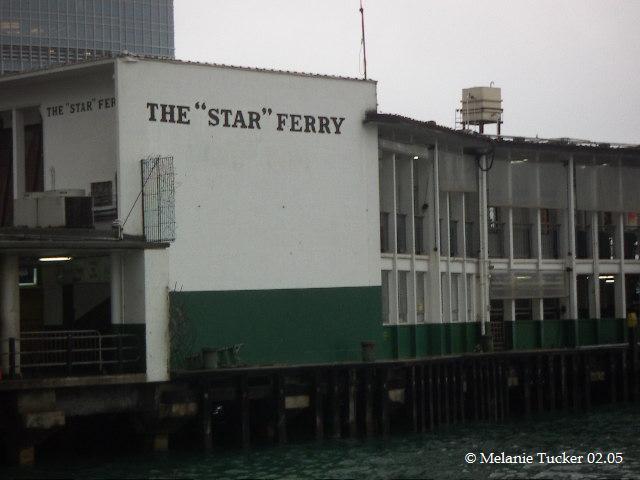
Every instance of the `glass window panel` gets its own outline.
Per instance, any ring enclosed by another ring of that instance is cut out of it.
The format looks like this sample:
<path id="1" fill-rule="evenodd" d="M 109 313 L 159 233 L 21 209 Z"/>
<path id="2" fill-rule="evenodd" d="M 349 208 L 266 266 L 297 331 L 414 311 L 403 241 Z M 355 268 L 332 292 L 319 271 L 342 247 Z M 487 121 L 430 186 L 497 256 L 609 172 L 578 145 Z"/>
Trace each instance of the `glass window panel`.
<path id="1" fill-rule="evenodd" d="M 408 276 L 406 271 L 398 271 L 398 323 L 407 323 L 408 319 L 407 314 L 408 294 L 407 296 L 408 290 L 407 284 L 408 280 Z"/>
<path id="2" fill-rule="evenodd" d="M 426 312 L 427 308 L 426 303 L 426 272 L 416 272 L 416 303 L 417 323 L 424 323 L 426 318 Z"/>

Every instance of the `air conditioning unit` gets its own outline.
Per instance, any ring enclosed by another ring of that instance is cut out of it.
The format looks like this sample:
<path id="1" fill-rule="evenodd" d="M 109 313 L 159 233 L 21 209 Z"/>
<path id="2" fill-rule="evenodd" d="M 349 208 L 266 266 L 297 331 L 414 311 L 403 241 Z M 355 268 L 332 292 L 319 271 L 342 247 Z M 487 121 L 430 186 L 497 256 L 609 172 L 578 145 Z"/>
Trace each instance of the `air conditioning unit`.
<path id="1" fill-rule="evenodd" d="M 37 227 L 51 227 L 93 228 L 93 198 L 84 195 L 84 190 L 58 190 L 45 192 L 30 192 L 23 198 L 14 201 L 14 226 Z"/>

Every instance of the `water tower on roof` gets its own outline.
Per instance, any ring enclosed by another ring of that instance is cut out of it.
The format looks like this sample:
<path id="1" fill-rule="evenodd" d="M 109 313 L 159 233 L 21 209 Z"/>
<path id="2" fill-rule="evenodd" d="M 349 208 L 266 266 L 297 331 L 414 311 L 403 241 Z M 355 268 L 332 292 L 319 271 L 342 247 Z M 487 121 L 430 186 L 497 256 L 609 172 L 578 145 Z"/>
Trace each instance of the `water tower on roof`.
<path id="1" fill-rule="evenodd" d="M 479 133 L 483 134 L 485 125 L 492 124 L 496 124 L 497 134 L 500 135 L 501 129 L 503 111 L 502 106 L 501 89 L 493 86 L 493 81 L 489 87 L 478 87 L 466 88 L 462 90 L 461 108 L 456 111 L 456 124 L 462 126 L 462 130 L 477 126 Z"/>

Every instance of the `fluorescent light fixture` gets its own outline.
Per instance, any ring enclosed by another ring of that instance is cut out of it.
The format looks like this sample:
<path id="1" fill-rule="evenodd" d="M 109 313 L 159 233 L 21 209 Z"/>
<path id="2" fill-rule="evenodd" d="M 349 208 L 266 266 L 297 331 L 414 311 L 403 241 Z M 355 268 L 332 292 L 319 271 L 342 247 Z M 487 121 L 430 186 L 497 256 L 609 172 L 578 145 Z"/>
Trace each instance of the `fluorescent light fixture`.
<path id="1" fill-rule="evenodd" d="M 509 162 L 512 164 L 518 164 L 528 162 L 528 159 L 526 158 L 522 158 L 524 159 L 512 160 Z"/>
<path id="2" fill-rule="evenodd" d="M 419 155 L 418 157 L 417 155 L 413 157 L 414 160 L 418 160 L 419 159 Z"/>
<path id="3" fill-rule="evenodd" d="M 64 262 L 72 260 L 72 257 L 66 256 L 54 256 L 50 257 L 40 257 L 39 260 L 41 262 Z"/>
<path id="4" fill-rule="evenodd" d="M 604 280 L 614 279 L 614 276 L 612 275 L 599 275 L 599 279 Z"/>
<path id="5" fill-rule="evenodd" d="M 605 283 L 615 283 L 615 280 L 613 279 L 609 279 L 605 280 Z"/>
<path id="6" fill-rule="evenodd" d="M 526 276 L 527 275 L 523 276 L 516 276 L 516 279 L 519 280 L 526 280 L 531 278 L 531 276 Z"/>

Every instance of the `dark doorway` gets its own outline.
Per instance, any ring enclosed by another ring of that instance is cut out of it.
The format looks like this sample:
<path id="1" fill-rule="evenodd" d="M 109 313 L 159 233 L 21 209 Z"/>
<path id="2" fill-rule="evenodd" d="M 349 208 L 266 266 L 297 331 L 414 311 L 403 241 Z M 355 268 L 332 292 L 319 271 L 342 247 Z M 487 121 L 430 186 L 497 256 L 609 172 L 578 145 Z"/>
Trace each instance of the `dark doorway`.
<path id="1" fill-rule="evenodd" d="M 618 281 L 614 275 L 600 275 L 599 281 L 600 295 L 600 318 L 615 318 L 615 282 Z"/>
<path id="2" fill-rule="evenodd" d="M 43 131 L 42 124 L 26 125 L 24 130 L 25 146 L 25 192 L 39 192 L 44 190 L 43 153 Z"/>

